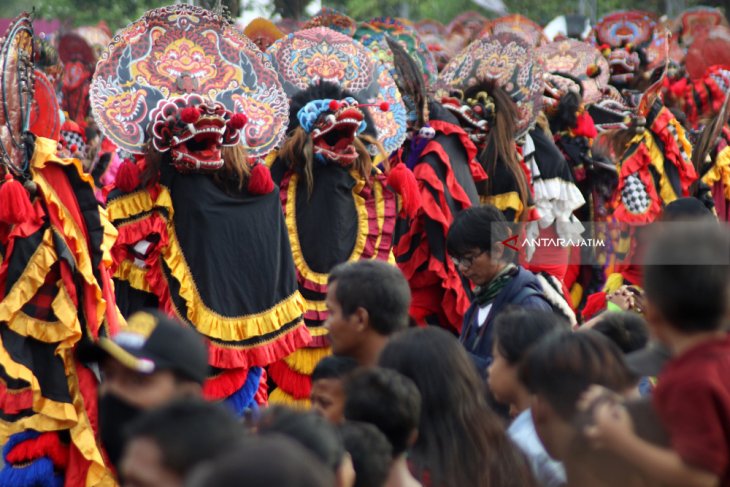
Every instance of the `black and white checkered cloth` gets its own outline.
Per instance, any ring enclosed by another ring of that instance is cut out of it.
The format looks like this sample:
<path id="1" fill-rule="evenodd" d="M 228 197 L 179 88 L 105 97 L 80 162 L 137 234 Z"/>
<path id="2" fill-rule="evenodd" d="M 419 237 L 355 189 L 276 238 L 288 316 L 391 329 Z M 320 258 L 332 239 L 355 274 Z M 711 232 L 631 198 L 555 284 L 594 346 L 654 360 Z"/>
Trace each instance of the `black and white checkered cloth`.
<path id="1" fill-rule="evenodd" d="M 86 145 L 81 135 L 75 132 L 69 131 L 61 131 L 61 135 L 66 142 L 66 146 L 69 150 L 73 145 L 77 145 L 77 150 L 83 153 L 85 152 Z"/>
<path id="2" fill-rule="evenodd" d="M 628 211 L 635 214 L 644 214 L 649 208 L 651 201 L 646 187 L 639 177 L 637 173 L 635 173 L 628 176 L 627 177 L 621 196 L 623 202 Z"/>

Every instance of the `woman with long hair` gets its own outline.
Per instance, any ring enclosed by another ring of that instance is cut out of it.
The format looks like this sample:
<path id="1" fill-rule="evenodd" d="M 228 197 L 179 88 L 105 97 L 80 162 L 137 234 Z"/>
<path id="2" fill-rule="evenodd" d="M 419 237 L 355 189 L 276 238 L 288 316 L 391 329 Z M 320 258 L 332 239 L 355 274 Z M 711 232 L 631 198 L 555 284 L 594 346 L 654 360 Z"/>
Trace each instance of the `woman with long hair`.
<path id="1" fill-rule="evenodd" d="M 524 487 L 534 485 L 527 463 L 506 435 L 500 419 L 487 404 L 485 386 L 468 355 L 456 338 L 440 328 L 429 327 L 408 330 L 392 338 L 381 354 L 379 366 L 395 370 L 413 380 L 422 395 L 422 409 L 418 438 L 408 455 L 413 473 L 426 487 Z"/>

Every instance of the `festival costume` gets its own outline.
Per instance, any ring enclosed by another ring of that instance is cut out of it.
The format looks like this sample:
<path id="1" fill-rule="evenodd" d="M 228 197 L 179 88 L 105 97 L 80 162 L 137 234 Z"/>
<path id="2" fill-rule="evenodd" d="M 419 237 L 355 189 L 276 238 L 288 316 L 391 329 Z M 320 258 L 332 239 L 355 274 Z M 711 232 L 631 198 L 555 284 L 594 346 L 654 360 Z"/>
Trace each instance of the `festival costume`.
<path id="1" fill-rule="evenodd" d="M 606 206 L 613 191 L 611 181 L 615 179 L 616 172 L 613 163 L 606 158 L 593 156 L 592 146 L 598 132 L 587 107 L 601 101 L 609 79 L 608 62 L 596 48 L 587 43 L 572 39 L 567 39 L 544 45 L 538 49 L 538 57 L 544 61 L 545 69 L 550 72 L 546 75 L 544 105 L 555 143 L 565 158 L 570 168 L 575 185 L 580 191 L 586 206 L 575 205 L 572 211 L 579 220 L 585 222 L 604 221 L 608 214 Z M 595 254 L 601 250 L 587 247 L 571 249 L 570 258 L 562 261 L 571 263 L 564 269 L 562 279 L 566 287 L 571 290 L 573 305 L 577 306 L 582 300 L 584 290 L 590 293 L 598 290 L 604 285 L 600 267 L 594 265 L 580 266 L 581 262 L 594 263 L 602 257 Z M 583 236 L 599 239 L 604 236 L 597 233 L 597 227 L 592 227 L 593 234 Z M 538 205 L 541 216 L 548 212 Z M 566 205 L 552 206 L 558 209 Z"/>
<path id="2" fill-rule="evenodd" d="M 438 325 L 456 334 L 460 332 L 464 313 L 469 305 L 468 282 L 462 279 L 446 251 L 446 236 L 456 213 L 479 202 L 474 180 L 483 181 L 487 175 L 476 159 L 476 148 L 453 115 L 428 97 L 426 80 L 418 63 L 406 51 L 405 47 L 393 39 L 386 39 L 395 59 L 390 69 L 409 110 L 410 129 L 409 138 L 393 160 L 394 172 L 406 169 L 412 171 L 418 186 L 421 211 L 399 217 L 396 229 L 394 253 L 399 267 L 408 280 L 412 295 L 410 315 L 419 325 Z"/>
<path id="3" fill-rule="evenodd" d="M 479 34 L 479 38 L 485 38 L 502 33 L 510 33 L 518 36 L 531 46 L 535 48 L 548 42 L 540 25 L 524 16 L 519 14 L 512 14 L 489 21 Z"/>
<path id="4" fill-rule="evenodd" d="M 48 485 L 85 486 L 114 486 L 115 482 L 105 463 L 97 440 L 96 379 L 94 373 L 77 359 L 75 353 L 80 345 L 94 341 L 102 334 L 114 333 L 122 321 L 117 311 L 109 266 L 112 262 L 110 251 L 117 233 L 94 198 L 93 185 L 77 159 L 61 159 L 56 156 L 56 141 L 45 137 L 57 135 L 59 124 L 57 107 L 39 105 L 43 98 L 33 99 L 33 33 L 29 15 L 25 14 L 12 23 L 0 50 L 0 86 L 5 94 L 0 112 L 0 151 L 3 178 L 0 194 L 0 444 L 4 444 L 3 457 L 6 465 L 0 473 L 0 484 L 7 487 Z M 28 118 L 51 121 L 46 125 L 34 124 L 35 135 L 28 132 Z"/>
<path id="5" fill-rule="evenodd" d="M 86 125 L 86 118 L 89 114 L 89 91 L 94 68 L 97 58 L 93 49 L 80 34 L 70 32 L 63 35 L 59 40 L 59 47 L 58 52 L 63 65 L 62 94 L 62 109 L 67 113 L 69 118 L 84 128 Z"/>
<path id="6" fill-rule="evenodd" d="M 607 58 L 611 72 L 610 82 L 619 89 L 633 89 L 642 81 L 641 75 L 646 67 L 647 61 L 646 50 L 654 38 L 657 25 L 653 14 L 637 10 L 635 11 L 622 11 L 609 14 L 600 19 L 594 27 L 593 42 L 604 54 Z"/>
<path id="7" fill-rule="evenodd" d="M 238 414 L 266 400 L 262 368 L 304 345 L 310 337 L 302 321 L 303 301 L 296 287 L 293 261 L 278 198 L 266 167 L 256 162 L 280 143 L 287 125 L 288 107 L 286 97 L 266 55 L 221 16 L 197 7 L 178 5 L 152 10 L 117 35 L 98 65 L 91 91 L 92 107 L 104 134 L 122 149 L 145 158 L 137 163 L 125 162 L 118 170 L 115 189 L 108 194 L 108 212 L 120 235 L 112 251 L 119 306 L 125 315 L 144 307 L 156 306 L 195 328 L 208 342 L 212 375 L 204 385 L 204 395 L 211 400 L 225 399 Z M 226 169 L 231 163 L 250 173 L 241 189 L 234 174 Z M 239 160 L 222 148 L 245 147 L 249 160 Z M 150 173 L 147 180 L 139 175 L 140 167 Z"/>
<path id="8" fill-rule="evenodd" d="M 297 272 L 297 281 L 306 304 L 305 320 L 314 338 L 308 345 L 269 367 L 269 374 L 278 387 L 271 395 L 271 401 L 304 407 L 308 402 L 311 386 L 311 373 L 319 360 L 330 353 L 326 332 L 322 326 L 327 316 L 325 302 L 328 274 L 338 263 L 368 259 L 392 261 L 391 249 L 398 204 L 397 196 L 387 185 L 386 175 L 376 168 L 377 160 L 368 168 L 363 151 L 367 149 L 374 137 L 389 153 L 401 146 L 405 136 L 406 111 L 392 78 L 371 52 L 345 35 L 322 26 L 297 32 L 273 44 L 268 51 L 283 87 L 292 101 L 289 136 L 272 165 L 272 174 L 280 186 L 280 194 Z M 296 147 L 311 147 L 310 157 Z"/>
<path id="9" fill-rule="evenodd" d="M 285 34 L 280 30 L 271 21 L 261 18 L 256 18 L 249 23 L 243 30 L 243 34 L 253 41 L 260 50 L 265 52 L 275 41 L 285 36 Z"/>
<path id="10" fill-rule="evenodd" d="M 444 104 L 460 121 L 482 156 L 488 133 L 495 121 L 498 108 L 486 89 L 472 98 L 464 96 L 465 91 L 478 84 L 483 85 L 491 84 L 503 88 L 515 102 L 518 116 L 514 142 L 521 141 L 534 124 L 542 105 L 543 71 L 530 48 L 523 40 L 514 34 L 503 33 L 473 43 L 449 62 L 438 78 L 442 89 L 438 92 Z M 515 222 L 538 219 L 531 194 L 527 194 L 527 206 L 523 201 L 515 174 L 501 160 L 496 163 L 494 174 L 488 174 L 488 180 L 477 185 L 482 203 L 492 204 L 503 211 L 507 220 Z M 529 169 L 522 160 L 522 166 L 528 189 L 531 187 Z M 510 59 L 510 63 L 501 62 L 506 58 Z M 484 167 L 487 163 L 479 159 Z"/>

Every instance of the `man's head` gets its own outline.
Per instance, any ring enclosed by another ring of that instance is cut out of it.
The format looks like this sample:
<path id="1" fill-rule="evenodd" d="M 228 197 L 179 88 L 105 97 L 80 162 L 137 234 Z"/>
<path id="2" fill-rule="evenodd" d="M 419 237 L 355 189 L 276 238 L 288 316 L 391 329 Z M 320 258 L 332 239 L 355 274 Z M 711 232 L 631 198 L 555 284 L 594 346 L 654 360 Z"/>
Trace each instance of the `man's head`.
<path id="1" fill-rule="evenodd" d="M 101 372 L 101 383 L 99 387 L 99 417 L 102 443 L 105 447 L 112 463 L 116 465 L 120 458 L 123 439 L 121 433 L 121 428 L 145 410 L 161 406 L 173 399 L 189 395 L 202 396 L 202 384 L 208 373 L 208 355 L 206 347 L 200 336 L 193 330 L 155 311 L 144 311 L 133 314 L 127 321 L 127 326 L 111 338 L 102 337 L 94 347 L 81 357 L 86 361 L 97 361 Z"/>
<path id="2" fill-rule="evenodd" d="M 346 383 L 346 395 L 345 416 L 348 421 L 358 421 L 373 424 L 384 434 L 392 446 L 394 457 L 400 456 L 415 443 L 421 413 L 421 395 L 413 381 L 392 369 L 375 368 L 356 370 Z"/>
<path id="3" fill-rule="evenodd" d="M 372 487 L 384 485 L 388 477 L 392 460 L 392 449 L 385 435 L 372 424 L 353 421 L 348 421 L 340 429 L 345 447 L 352 458 L 355 471 L 355 482 L 353 487 Z"/>
<path id="4" fill-rule="evenodd" d="M 656 233 L 647 250 L 644 271 L 644 289 L 646 297 L 646 318 L 652 330 L 660 341 L 666 342 L 667 335 L 673 333 L 688 334 L 718 330 L 722 327 L 727 307 L 730 278 L 730 240 L 727 228 L 716 222 L 684 222 Z"/>
<path id="5" fill-rule="evenodd" d="M 483 286 L 489 283 L 507 263 L 511 262 L 513 257 L 511 250 L 505 246 L 502 242 L 511 236 L 511 231 L 501 211 L 490 204 L 466 209 L 456 215 L 447 235 L 447 249 L 458 271 L 465 277 L 478 286 Z"/>
<path id="6" fill-rule="evenodd" d="M 616 345 L 603 335 L 593 331 L 587 331 L 582 333 L 564 332 L 554 332 L 544 338 L 529 351 L 522 362 L 519 373 L 521 381 L 533 395 L 532 414 L 537 433 L 549 454 L 559 460 L 563 460 L 570 443 L 575 436 L 576 430 L 573 424 L 577 415 L 577 401 L 591 384 L 600 385 L 621 394 L 635 385 L 636 379 L 624 363 L 622 354 Z"/>
<path id="7" fill-rule="evenodd" d="M 275 486 L 298 487 L 335 487 L 334 475 L 323 466 L 317 457 L 294 440 L 280 435 L 273 435 L 269 437 L 258 437 L 242 442 L 240 446 L 197 469 L 186 483 L 186 487 L 237 487 L 243 485 L 247 487 L 270 487 Z"/>
<path id="8" fill-rule="evenodd" d="M 608 312 L 601 315 L 591 329 L 606 336 L 618 346 L 624 354 L 627 354 L 644 348 L 650 339 L 646 322 L 640 314 L 632 312 Z"/>
<path id="9" fill-rule="evenodd" d="M 524 387 L 518 377 L 519 366 L 527 352 L 544 337 L 554 331 L 569 331 L 569 324 L 560 316 L 550 312 L 530 310 L 522 308 L 514 308 L 501 313 L 494 321 L 493 361 L 489 367 L 488 380 L 488 385 L 496 400 L 507 405 L 515 404 Z"/>
<path id="10" fill-rule="evenodd" d="M 398 268 L 384 262 L 367 260 L 341 264 L 334 268 L 329 276 L 326 302 L 329 313 L 325 326 L 329 330 L 333 351 L 337 355 L 349 356 L 361 360 L 364 348 L 368 347 L 370 341 L 374 338 L 379 340 L 407 327 L 409 320 L 408 314 L 411 297 L 410 289 L 405 278 Z"/>
<path id="11" fill-rule="evenodd" d="M 349 458 L 346 453 L 342 440 L 334 426 L 329 423 L 323 418 L 313 413 L 296 411 L 282 407 L 269 407 L 260 420 L 258 428 L 259 434 L 263 436 L 276 435 L 283 435 L 297 442 L 319 459 L 326 468 L 336 475 L 339 485 L 350 485 L 345 478 L 349 476 L 347 470 L 353 468 Z"/>
<path id="12" fill-rule="evenodd" d="M 331 423 L 338 424 L 344 421 L 345 394 L 344 383 L 346 377 L 358 367 L 358 363 L 351 357 L 329 356 L 319 361 L 312 374 L 312 386 L 310 398 L 312 410 L 326 418 Z"/>
<path id="13" fill-rule="evenodd" d="M 127 440 L 119 472 L 122 486 L 147 487 L 181 487 L 186 476 L 198 465 L 230 450 L 244 436 L 244 430 L 230 413 L 218 405 L 206 402 L 201 399 L 189 398 L 172 402 L 160 408 L 149 411 L 130 424 L 127 430 Z"/>

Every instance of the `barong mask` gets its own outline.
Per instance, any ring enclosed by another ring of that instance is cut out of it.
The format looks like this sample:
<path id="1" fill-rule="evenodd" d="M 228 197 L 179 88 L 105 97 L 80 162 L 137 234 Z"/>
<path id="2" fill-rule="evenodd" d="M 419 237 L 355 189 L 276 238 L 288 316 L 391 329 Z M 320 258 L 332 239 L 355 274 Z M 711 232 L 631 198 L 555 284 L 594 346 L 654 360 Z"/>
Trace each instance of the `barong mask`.
<path id="1" fill-rule="evenodd" d="M 450 97 L 443 97 L 442 102 L 443 106 L 455 115 L 470 138 L 478 148 L 482 148 L 485 143 L 491 127 L 495 123 L 496 107 L 493 99 L 488 93 L 483 91 L 478 93 L 472 98 L 464 99 L 463 93 L 459 91 L 454 91 Z"/>
<path id="2" fill-rule="evenodd" d="M 221 103 L 206 101 L 201 96 L 193 94 L 159 102 L 151 114 L 152 128 L 152 142 L 155 149 L 160 152 L 170 152 L 172 165 L 181 172 L 190 172 L 194 171 L 205 172 L 215 171 L 223 167 L 222 147 L 240 144 L 241 132 L 247 121 L 246 116 L 240 113 L 234 114 Z"/>
<path id="3" fill-rule="evenodd" d="M 342 100 L 323 99 L 310 101 L 298 112 L 297 117 L 302 128 L 311 136 L 315 157 L 323 162 L 328 160 L 344 166 L 349 166 L 359 157 L 354 142 L 356 137 L 365 130 L 366 126 L 364 115 L 355 99 L 348 97 Z"/>

